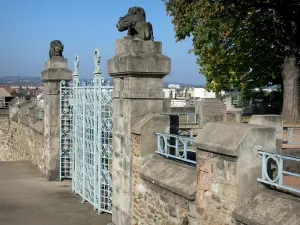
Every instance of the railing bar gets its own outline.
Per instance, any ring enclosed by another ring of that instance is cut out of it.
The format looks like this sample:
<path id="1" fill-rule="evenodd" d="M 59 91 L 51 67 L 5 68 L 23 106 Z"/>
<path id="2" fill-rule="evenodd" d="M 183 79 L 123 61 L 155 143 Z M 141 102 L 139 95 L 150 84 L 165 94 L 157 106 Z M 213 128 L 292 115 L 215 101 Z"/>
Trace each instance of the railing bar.
<path id="1" fill-rule="evenodd" d="M 282 171 L 283 174 L 285 174 L 293 176 L 300 177 L 300 174 L 295 173 L 286 171 Z"/>
<path id="2" fill-rule="evenodd" d="M 257 153 L 266 155 L 271 156 L 280 157 L 284 159 L 296 161 L 300 161 L 300 157 L 296 156 L 292 156 L 277 154 L 271 153 L 260 151 Z"/>
<path id="3" fill-rule="evenodd" d="M 183 161 L 188 162 L 194 164 L 196 164 L 196 161 L 185 159 L 184 160 L 181 158 L 168 154 L 162 153 L 158 151 L 155 152 L 161 155 L 165 155 L 163 156 L 169 157 Z"/>
<path id="4" fill-rule="evenodd" d="M 162 133 L 158 133 L 156 132 L 157 135 L 161 136 L 165 136 L 177 138 L 180 138 L 193 141 L 193 138 L 188 137 L 179 135 L 171 134 Z"/>
<path id="5" fill-rule="evenodd" d="M 291 156 L 277 155 L 280 157 L 287 160 L 298 161 L 300 162 L 300 157 L 295 156 L 291 157 Z"/>

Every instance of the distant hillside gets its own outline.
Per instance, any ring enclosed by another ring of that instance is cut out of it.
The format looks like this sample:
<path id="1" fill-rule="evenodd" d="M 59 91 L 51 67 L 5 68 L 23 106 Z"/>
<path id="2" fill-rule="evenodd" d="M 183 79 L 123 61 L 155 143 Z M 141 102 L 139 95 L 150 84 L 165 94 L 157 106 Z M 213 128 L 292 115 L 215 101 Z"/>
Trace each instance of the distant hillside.
<path id="1" fill-rule="evenodd" d="M 0 76 L 0 84 L 40 84 L 42 83 L 40 77 L 21 76 Z"/>
<path id="2" fill-rule="evenodd" d="M 40 79 L 40 77 L 22 76 L 0 76 L 0 84 L 36 84 L 40 84 L 42 83 Z M 205 85 L 198 85 L 181 83 L 171 82 L 165 82 L 163 83 L 164 87 L 168 86 L 168 84 L 178 84 L 182 87 L 205 87 Z M 111 81 L 113 80 L 109 79 L 107 80 L 111 80 Z M 85 80 L 84 78 L 83 80 Z"/>

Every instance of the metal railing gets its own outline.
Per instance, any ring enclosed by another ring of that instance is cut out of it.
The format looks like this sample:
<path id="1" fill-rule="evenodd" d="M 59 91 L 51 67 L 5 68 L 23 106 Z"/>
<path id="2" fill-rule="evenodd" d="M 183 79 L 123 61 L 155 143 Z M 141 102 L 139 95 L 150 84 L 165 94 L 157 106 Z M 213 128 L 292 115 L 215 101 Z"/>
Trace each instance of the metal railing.
<path id="1" fill-rule="evenodd" d="M 263 155 L 262 156 L 262 178 L 260 178 L 256 179 L 260 182 L 286 190 L 294 192 L 300 194 L 300 189 L 298 188 L 292 187 L 284 182 L 284 176 L 288 176 L 295 177 L 299 179 L 300 178 L 300 174 L 284 170 L 284 160 L 290 160 L 296 162 L 300 162 L 300 157 L 291 156 L 283 155 L 276 154 L 259 151 L 259 154 Z M 270 168 L 273 166 L 277 167 L 275 169 L 276 173 L 274 177 L 274 169 Z"/>
<path id="2" fill-rule="evenodd" d="M 183 136 L 193 138 L 194 134 L 192 129 L 188 128 L 179 128 L 178 133 L 179 136 Z"/>
<path id="3" fill-rule="evenodd" d="M 288 133 L 288 139 L 287 141 L 283 141 L 283 144 L 300 144 L 300 141 L 296 141 L 292 140 L 296 137 L 296 138 L 298 137 L 299 139 L 300 135 L 300 128 L 298 127 L 285 127 L 283 128 L 284 132 L 286 129 Z M 298 130 L 299 131 L 298 134 L 294 134 L 294 130 Z"/>
<path id="4" fill-rule="evenodd" d="M 177 159 L 178 160 L 193 164 L 196 164 L 196 151 L 191 148 L 191 147 L 193 143 L 193 138 L 184 136 L 170 134 L 160 133 L 156 133 L 157 137 L 157 153 L 166 157 L 167 158 Z"/>
<path id="5" fill-rule="evenodd" d="M 165 113 L 165 115 L 178 115 L 179 117 L 179 124 L 182 125 L 197 125 L 198 123 L 198 114 L 196 113 Z"/>

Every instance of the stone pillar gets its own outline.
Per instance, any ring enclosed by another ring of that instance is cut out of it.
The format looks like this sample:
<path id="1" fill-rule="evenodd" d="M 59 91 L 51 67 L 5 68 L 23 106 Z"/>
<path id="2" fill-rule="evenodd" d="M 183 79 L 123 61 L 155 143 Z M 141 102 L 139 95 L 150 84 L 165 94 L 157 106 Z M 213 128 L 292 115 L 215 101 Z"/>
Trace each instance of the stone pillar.
<path id="1" fill-rule="evenodd" d="M 141 41 L 124 38 L 116 41 L 116 55 L 107 62 L 108 73 L 113 77 L 114 81 L 113 104 L 113 172 L 113 209 L 112 211 L 113 223 L 117 225 L 124 225 L 131 224 L 132 188 L 132 160 L 133 156 L 131 127 L 141 118 L 147 114 L 158 114 L 163 113 L 163 101 L 164 97 L 163 86 L 163 77 L 170 73 L 171 63 L 170 58 L 162 54 L 162 42 L 153 41 Z"/>
<path id="2" fill-rule="evenodd" d="M 250 120 L 249 123 L 250 124 L 254 124 L 266 126 L 270 126 L 275 127 L 276 131 L 276 139 L 277 153 L 282 153 L 282 148 L 287 146 L 283 146 L 283 120 L 281 115 L 253 115 Z"/>
<path id="3" fill-rule="evenodd" d="M 52 58 L 47 61 L 45 70 L 41 74 L 41 79 L 44 85 L 44 139 L 45 161 L 45 173 L 47 177 L 48 181 L 59 180 L 60 160 L 59 156 L 60 146 L 60 82 L 63 80 L 70 81 L 72 78 L 72 71 L 68 69 L 67 63 L 67 59 L 59 56 Z"/>
<path id="4" fill-rule="evenodd" d="M 196 200 L 197 210 L 200 214 L 199 224 L 221 224 L 236 225 L 233 213 L 239 204 L 243 204 L 244 201 L 252 191 L 260 191 L 264 186 L 256 180 L 261 177 L 261 158 L 257 151 L 262 150 L 271 153 L 276 153 L 276 139 L 275 128 L 256 125 L 237 123 L 226 123 L 218 122 L 216 123 L 207 123 L 199 135 L 194 140 L 194 144 L 197 149 L 197 163 L 196 167 L 197 173 L 197 177 Z"/>
<path id="5" fill-rule="evenodd" d="M 202 99 L 200 102 L 200 104 L 196 106 L 195 110 L 198 114 L 198 123 L 201 129 L 202 128 L 206 125 L 206 123 L 211 122 L 225 121 L 226 119 L 226 113 L 227 113 L 225 104 L 220 100 L 218 99 Z"/>

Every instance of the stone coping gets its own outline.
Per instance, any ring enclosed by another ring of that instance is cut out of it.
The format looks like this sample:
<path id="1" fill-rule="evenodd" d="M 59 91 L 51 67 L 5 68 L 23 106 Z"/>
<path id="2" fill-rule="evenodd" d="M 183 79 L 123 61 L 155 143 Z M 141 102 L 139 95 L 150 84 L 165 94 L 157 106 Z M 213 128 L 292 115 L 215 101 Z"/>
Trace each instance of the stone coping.
<path id="1" fill-rule="evenodd" d="M 72 71 L 67 68 L 50 68 L 43 71 L 42 70 L 41 76 L 41 80 L 44 82 L 59 82 L 63 80 L 70 81 L 68 80 L 72 80 Z"/>
<path id="2" fill-rule="evenodd" d="M 33 124 L 32 129 L 41 134 L 45 133 L 44 132 L 44 125 L 42 120 L 41 120 L 37 121 L 37 122 Z"/>
<path id="3" fill-rule="evenodd" d="M 300 198 L 287 194 L 277 191 L 266 188 L 256 190 L 251 193 L 239 204 L 237 206 L 233 213 L 233 217 L 238 221 L 245 224 L 250 225 L 267 225 L 300 224 Z"/>
<path id="4" fill-rule="evenodd" d="M 18 119 L 19 120 L 19 124 L 31 128 L 37 132 L 42 134 L 44 133 L 43 120 L 40 120 L 38 115 L 39 111 L 43 111 L 43 109 L 39 108 L 38 103 L 39 102 L 28 100 L 19 99 L 19 101 L 16 100 L 12 105 L 11 103 L 11 107 L 17 107 L 18 109 L 13 115 L 10 111 L 10 120 L 18 123 Z M 29 109 L 31 115 L 27 115 L 26 110 Z M 31 121 L 30 123 L 30 119 L 32 119 Z"/>
<path id="5" fill-rule="evenodd" d="M 172 160 L 166 159 L 158 155 L 153 156 L 155 157 L 149 159 L 142 167 L 139 171 L 141 178 L 159 186 L 179 195 L 189 200 L 195 200 L 197 180 L 196 175 L 196 168 L 191 166 L 186 165 L 182 163 L 176 162 Z"/>
<path id="6" fill-rule="evenodd" d="M 244 149 L 254 149 L 258 150 L 266 148 L 272 152 L 276 150 L 276 144 L 275 129 L 276 128 L 250 124 L 237 123 L 223 122 L 208 122 L 204 127 L 199 133 L 197 137 L 194 140 L 194 145 L 197 149 L 229 156 L 234 157 L 240 157 L 247 153 Z M 255 140 L 260 138 L 261 136 L 269 133 L 268 140 L 256 142 Z"/>

